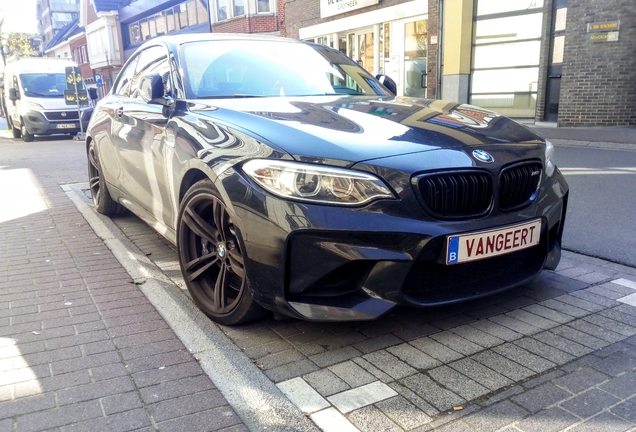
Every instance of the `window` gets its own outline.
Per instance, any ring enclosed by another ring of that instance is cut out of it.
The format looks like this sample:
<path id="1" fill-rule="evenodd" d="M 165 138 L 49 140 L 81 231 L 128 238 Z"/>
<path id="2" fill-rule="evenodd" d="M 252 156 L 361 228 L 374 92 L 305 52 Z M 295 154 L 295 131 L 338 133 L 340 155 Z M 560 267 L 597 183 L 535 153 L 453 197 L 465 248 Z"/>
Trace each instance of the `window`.
<path id="1" fill-rule="evenodd" d="M 268 13 L 272 11 L 270 0 L 257 0 L 257 12 L 260 13 Z"/>
<path id="2" fill-rule="evenodd" d="M 125 96 L 129 96 L 130 92 L 131 84 L 135 69 L 139 59 L 139 55 L 130 60 L 130 61 L 120 73 L 114 88 L 113 93 L 118 95 Z"/>
<path id="3" fill-rule="evenodd" d="M 474 20 L 473 58 L 472 67 L 470 103 L 497 111 L 512 117 L 534 117 L 535 113 L 538 81 L 541 36 L 543 15 L 542 10 L 544 0 L 476 0 L 477 15 Z"/>
<path id="4" fill-rule="evenodd" d="M 217 20 L 219 21 L 224 20 L 228 18 L 230 18 L 230 16 L 228 16 L 228 1 L 230 0 L 217 0 Z"/>
<path id="5" fill-rule="evenodd" d="M 81 52 L 81 64 L 89 63 L 88 62 L 87 54 L 86 47 L 86 46 L 82 46 L 80 50 Z"/>
<path id="6" fill-rule="evenodd" d="M 150 47 L 140 53 L 139 58 L 132 81 L 130 97 L 133 98 L 141 99 L 138 86 L 140 80 L 143 76 L 156 73 L 162 76 L 164 85 L 165 93 L 171 92 L 172 87 L 170 73 L 170 67 L 167 56 L 168 52 L 165 46 L 159 45 Z"/>

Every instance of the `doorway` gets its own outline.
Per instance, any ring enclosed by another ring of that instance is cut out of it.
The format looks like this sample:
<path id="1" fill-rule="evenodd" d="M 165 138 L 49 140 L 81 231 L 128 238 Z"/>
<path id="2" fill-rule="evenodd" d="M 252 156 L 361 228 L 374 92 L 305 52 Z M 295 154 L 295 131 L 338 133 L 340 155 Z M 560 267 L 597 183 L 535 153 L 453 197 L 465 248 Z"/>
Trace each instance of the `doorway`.
<path id="1" fill-rule="evenodd" d="M 567 11 L 567 0 L 554 0 L 552 19 L 550 53 L 548 63 L 546 90 L 546 102 L 544 119 L 548 122 L 557 122 L 558 118 L 560 91 L 560 87 L 564 49 L 564 45 Z"/>

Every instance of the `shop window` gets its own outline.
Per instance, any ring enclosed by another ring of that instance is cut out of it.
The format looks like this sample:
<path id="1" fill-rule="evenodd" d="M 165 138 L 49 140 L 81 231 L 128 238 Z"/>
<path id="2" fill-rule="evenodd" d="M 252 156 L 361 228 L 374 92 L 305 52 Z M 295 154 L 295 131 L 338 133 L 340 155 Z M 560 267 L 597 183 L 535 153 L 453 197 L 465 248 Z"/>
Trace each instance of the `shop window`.
<path id="1" fill-rule="evenodd" d="M 197 12 L 197 20 L 198 24 L 206 23 L 209 22 L 207 9 L 204 7 L 201 0 L 197 0 L 196 2 L 195 0 Z"/>
<path id="2" fill-rule="evenodd" d="M 544 1 L 542 0 L 508 0 L 504 1 L 498 0 L 477 0 L 477 11 L 476 15 L 480 16 L 503 13 L 525 11 L 533 9 L 542 8 Z"/>
<path id="3" fill-rule="evenodd" d="M 531 41 L 517 42 L 502 44 L 497 44 L 477 45 L 474 49 L 474 69 L 495 68 L 517 66 L 535 66 L 539 64 L 540 52 L 540 41 Z"/>
<path id="4" fill-rule="evenodd" d="M 163 35 L 167 33 L 166 16 L 164 11 L 162 11 L 155 14 L 156 32 L 158 36 Z"/>
<path id="5" fill-rule="evenodd" d="M 197 24 L 197 14 L 196 5 L 194 1 L 189 1 L 186 5 L 187 9 L 188 21 L 188 25 L 191 26 L 196 26 Z"/>
<path id="6" fill-rule="evenodd" d="M 175 10 L 178 10 L 178 22 L 179 24 L 178 28 L 181 29 L 187 28 L 188 24 L 187 17 L 186 5 L 184 4 L 179 4 L 181 5 L 177 6 Z"/>

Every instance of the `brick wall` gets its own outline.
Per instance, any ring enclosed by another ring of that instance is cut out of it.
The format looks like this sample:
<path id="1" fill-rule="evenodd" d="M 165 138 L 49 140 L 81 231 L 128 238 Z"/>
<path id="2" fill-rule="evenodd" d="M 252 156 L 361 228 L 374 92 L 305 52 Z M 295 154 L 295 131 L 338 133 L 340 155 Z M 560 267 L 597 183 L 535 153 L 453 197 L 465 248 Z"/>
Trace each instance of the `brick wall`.
<path id="1" fill-rule="evenodd" d="M 269 15 L 267 16 L 261 16 L 243 17 L 219 23 L 214 23 L 212 26 L 212 33 L 256 33 L 267 32 L 269 33 L 278 31 L 278 26 L 277 17 L 274 15 Z"/>
<path id="2" fill-rule="evenodd" d="M 278 29 L 281 31 L 280 35 L 284 37 L 286 36 L 285 17 L 285 8 L 286 4 L 285 0 L 277 0 Z"/>
<path id="3" fill-rule="evenodd" d="M 437 59 L 440 36 L 438 33 L 438 0 L 428 0 L 428 41 L 427 64 L 427 98 L 434 98 L 439 97 L 439 93 L 437 90 Z M 431 44 L 431 36 L 437 35 L 438 40 L 438 44 Z"/>
<path id="4" fill-rule="evenodd" d="M 569 0 L 568 5 L 563 69 L 559 107 L 559 116 L 558 125 L 563 126 L 605 126 L 636 125 L 636 8 L 633 0 Z M 619 40 L 614 42 L 587 42 L 587 23 L 596 22 L 612 21 L 620 20 Z"/>

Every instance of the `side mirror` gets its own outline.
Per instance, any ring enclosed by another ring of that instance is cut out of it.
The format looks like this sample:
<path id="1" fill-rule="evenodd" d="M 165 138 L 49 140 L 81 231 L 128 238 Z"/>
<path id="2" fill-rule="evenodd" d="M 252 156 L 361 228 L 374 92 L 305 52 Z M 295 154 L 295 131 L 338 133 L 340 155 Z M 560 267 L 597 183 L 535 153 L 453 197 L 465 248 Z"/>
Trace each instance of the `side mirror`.
<path id="1" fill-rule="evenodd" d="M 10 88 L 9 91 L 9 100 L 14 101 L 18 100 L 19 98 L 19 94 L 17 89 L 15 88 Z"/>
<path id="2" fill-rule="evenodd" d="M 154 73 L 142 77 L 139 82 L 139 96 L 146 102 L 152 104 L 157 104 L 165 106 L 170 106 L 174 105 L 174 101 L 170 95 L 166 95 L 163 81 L 161 75 Z"/>
<path id="3" fill-rule="evenodd" d="M 394 95 L 397 95 L 397 85 L 394 80 L 387 75 L 383 74 L 377 74 L 376 79 Z"/>
<path id="4" fill-rule="evenodd" d="M 98 98 L 97 89 L 95 88 L 88 88 L 89 97 L 91 100 L 95 100 Z"/>

